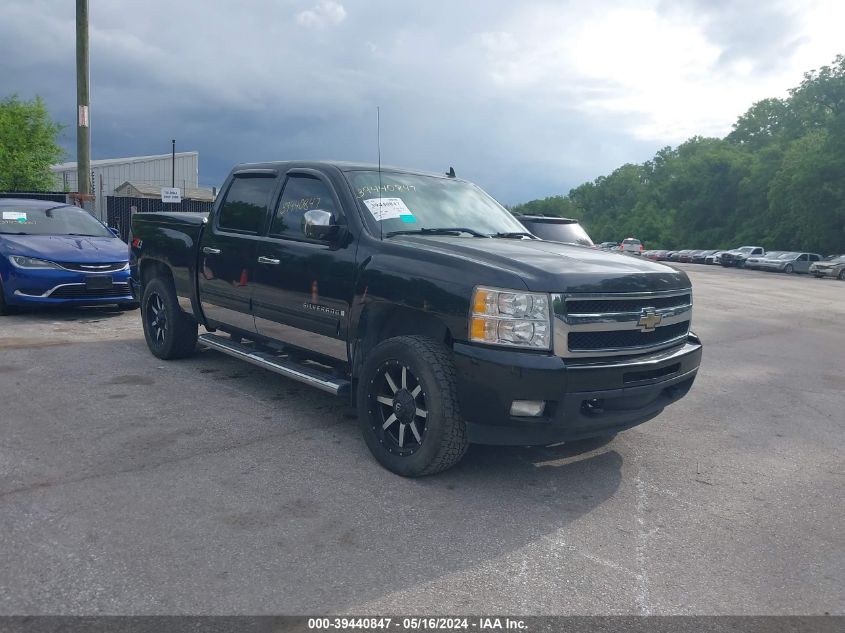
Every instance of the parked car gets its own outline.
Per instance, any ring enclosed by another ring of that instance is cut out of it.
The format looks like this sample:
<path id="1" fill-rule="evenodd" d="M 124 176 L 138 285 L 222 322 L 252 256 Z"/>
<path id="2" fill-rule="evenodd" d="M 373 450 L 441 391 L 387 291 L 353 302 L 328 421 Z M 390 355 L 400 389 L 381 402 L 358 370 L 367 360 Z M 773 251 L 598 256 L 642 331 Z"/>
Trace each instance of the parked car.
<path id="1" fill-rule="evenodd" d="M 643 249 L 643 245 L 638 239 L 632 238 L 625 238 L 619 245 L 619 250 L 623 253 L 631 255 L 641 255 Z"/>
<path id="2" fill-rule="evenodd" d="M 765 255 L 765 248 L 757 246 L 743 246 L 738 248 L 727 251 L 721 254 L 721 265 L 724 267 L 744 267 L 747 258 L 758 255 Z"/>
<path id="3" fill-rule="evenodd" d="M 517 220 L 532 234 L 544 240 L 593 247 L 593 242 L 589 236 L 576 219 L 572 219 L 548 216 L 514 214 Z"/>
<path id="4" fill-rule="evenodd" d="M 687 274 L 656 263 L 529 237 L 511 214 L 470 182 L 442 175 L 348 163 L 300 161 L 239 165 L 229 174 L 209 215 L 188 213 L 137 213 L 131 221 L 130 260 L 133 290 L 140 299 L 143 330 L 150 353 L 164 360 L 190 356 L 199 340 L 201 345 L 345 398 L 357 406 L 359 427 L 373 456 L 387 469 L 404 476 L 420 476 L 445 470 L 463 458 L 469 443 L 543 445 L 615 433 L 649 420 L 689 392 L 701 361 L 701 343 L 689 330 L 692 314 L 692 289 Z M 210 331 L 198 337 L 199 324 Z"/>
<path id="5" fill-rule="evenodd" d="M 702 264 L 706 263 L 706 258 L 717 253 L 717 250 L 701 250 L 694 253 L 690 260 L 693 263 Z"/>
<path id="6" fill-rule="evenodd" d="M 716 252 L 706 256 L 704 263 L 708 265 L 712 265 L 716 264 L 717 265 L 721 263 L 721 256 L 725 251 L 721 250 L 717 250 Z"/>
<path id="7" fill-rule="evenodd" d="M 693 255 L 700 251 L 693 249 L 686 249 L 681 251 L 680 252 L 678 258 L 679 262 L 687 263 L 691 262 Z"/>
<path id="8" fill-rule="evenodd" d="M 811 264 L 821 260 L 821 256 L 813 253 L 787 252 L 783 252 L 776 257 L 766 257 L 760 260 L 758 264 L 759 269 L 772 272 L 797 273 L 809 273 Z"/>
<path id="9" fill-rule="evenodd" d="M 826 258 L 821 261 L 814 263 L 810 266 L 810 273 L 819 278 L 827 276 L 837 278 L 841 280 L 845 280 L 845 255 L 834 255 Z"/>
<path id="10" fill-rule="evenodd" d="M 755 255 L 747 258 L 745 262 L 745 267 L 751 269 L 757 269 L 760 267 L 760 263 L 764 260 L 775 260 L 788 252 L 786 251 L 771 251 L 763 255 Z"/>
<path id="11" fill-rule="evenodd" d="M 92 305 L 115 304 L 124 309 L 135 308 L 136 304 L 130 290 L 127 246 L 113 232 L 84 209 L 61 203 L 28 199 L 1 199 L 0 204 L 0 315 L 7 314 L 16 306 L 40 307 L 50 305 Z"/>
<path id="12" fill-rule="evenodd" d="M 618 249 L 619 244 L 616 242 L 611 242 L 607 241 L 605 242 L 601 242 L 598 246 L 599 249 L 606 250 L 611 250 Z"/>
<path id="13" fill-rule="evenodd" d="M 672 250 L 668 250 L 659 258 L 661 262 L 662 261 L 672 261 L 673 257 L 677 254 L 677 251 Z"/>
<path id="14" fill-rule="evenodd" d="M 663 261 L 669 251 L 665 249 L 653 250 L 650 258 L 656 261 Z"/>

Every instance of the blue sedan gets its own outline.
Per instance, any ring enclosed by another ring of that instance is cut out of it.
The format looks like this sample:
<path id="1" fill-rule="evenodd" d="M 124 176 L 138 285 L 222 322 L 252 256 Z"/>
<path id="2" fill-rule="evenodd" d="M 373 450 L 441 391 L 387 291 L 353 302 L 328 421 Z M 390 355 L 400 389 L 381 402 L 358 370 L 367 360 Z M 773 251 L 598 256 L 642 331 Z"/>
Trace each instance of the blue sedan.
<path id="1" fill-rule="evenodd" d="M 7 314 L 13 306 L 92 305 L 116 304 L 122 308 L 136 307 L 129 286 L 128 247 L 104 225 L 83 209 L 69 205 L 29 199 L 0 199 L 0 315 Z"/>

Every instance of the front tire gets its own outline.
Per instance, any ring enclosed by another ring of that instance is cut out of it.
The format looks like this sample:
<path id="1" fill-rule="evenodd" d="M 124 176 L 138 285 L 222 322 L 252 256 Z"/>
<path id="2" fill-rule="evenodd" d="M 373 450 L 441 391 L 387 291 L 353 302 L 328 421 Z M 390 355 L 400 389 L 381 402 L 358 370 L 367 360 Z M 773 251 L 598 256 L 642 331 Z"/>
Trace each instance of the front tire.
<path id="1" fill-rule="evenodd" d="M 11 306 L 8 305 L 5 299 L 5 292 L 3 288 L 2 281 L 0 281 L 0 316 L 3 316 L 11 314 L 13 310 Z"/>
<path id="2" fill-rule="evenodd" d="M 181 310 L 172 283 L 161 278 L 154 278 L 145 287 L 141 304 L 141 314 L 145 338 L 151 353 L 157 357 L 166 360 L 183 358 L 192 354 L 195 348 L 198 336 L 198 326 L 196 321 Z"/>
<path id="3" fill-rule="evenodd" d="M 842 270 L 841 270 L 838 276 L 838 279 L 844 281 L 845 281 L 845 269 L 844 269 Z"/>
<path id="4" fill-rule="evenodd" d="M 783 272 L 787 274 L 789 274 L 793 273 L 794 269 L 792 265 L 791 264 L 787 264 L 784 268 Z"/>
<path id="5" fill-rule="evenodd" d="M 358 419 L 366 444 L 376 459 L 387 469 L 402 476 L 417 477 L 441 472 L 455 465 L 466 453 L 468 442 L 465 424 L 459 413 L 455 383 L 455 370 L 450 351 L 443 344 L 422 336 L 401 336 L 381 342 L 367 355 L 358 383 Z"/>

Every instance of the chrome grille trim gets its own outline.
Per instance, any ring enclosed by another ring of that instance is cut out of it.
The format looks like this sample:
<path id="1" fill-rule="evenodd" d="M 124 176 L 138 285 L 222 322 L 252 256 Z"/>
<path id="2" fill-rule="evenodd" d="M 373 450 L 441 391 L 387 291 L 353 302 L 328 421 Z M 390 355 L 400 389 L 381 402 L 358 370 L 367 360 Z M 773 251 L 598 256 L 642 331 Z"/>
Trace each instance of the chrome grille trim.
<path id="1" fill-rule="evenodd" d="M 87 284 L 81 283 L 71 283 L 69 284 L 61 284 L 54 287 L 41 294 L 29 294 L 25 293 L 20 290 L 15 290 L 14 294 L 17 296 L 39 298 L 49 298 L 57 291 L 64 288 L 85 288 Z M 113 285 L 113 289 L 121 291 L 125 291 L 125 294 L 130 294 L 129 286 L 129 282 L 115 282 Z M 92 295 L 96 295 L 96 291 L 92 291 Z"/>
<path id="2" fill-rule="evenodd" d="M 692 315 L 692 294 L 690 288 L 681 290 L 633 293 L 596 293 L 588 294 L 566 293 L 552 294 L 553 320 L 553 349 L 557 356 L 568 358 L 585 358 L 649 353 L 677 345 L 686 339 Z M 582 349 L 569 349 L 569 334 L 575 332 L 607 332 L 620 331 L 659 332 L 662 327 L 688 323 L 683 334 L 647 345 Z M 584 314 L 576 308 L 571 314 L 568 306 L 589 300 L 592 310 L 606 301 L 607 309 L 600 312 L 592 311 Z M 638 323 L 645 315 L 661 317 L 660 323 L 653 329 L 647 329 Z M 643 308 L 635 311 L 630 310 L 631 302 L 643 302 Z M 654 308 L 648 305 L 649 299 L 664 307 Z M 678 300 L 677 304 L 667 305 L 674 296 Z M 620 310 L 614 308 L 620 305 L 626 309 Z"/>

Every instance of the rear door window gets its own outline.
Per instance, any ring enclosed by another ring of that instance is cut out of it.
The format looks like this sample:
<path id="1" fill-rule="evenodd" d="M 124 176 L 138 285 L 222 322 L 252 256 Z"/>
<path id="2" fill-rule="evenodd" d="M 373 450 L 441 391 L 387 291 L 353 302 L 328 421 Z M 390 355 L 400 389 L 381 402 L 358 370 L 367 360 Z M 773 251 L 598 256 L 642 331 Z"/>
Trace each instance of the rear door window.
<path id="1" fill-rule="evenodd" d="M 226 198 L 221 206 L 217 223 L 220 230 L 251 234 L 258 234 L 264 228 L 267 215 L 268 203 L 276 181 L 273 176 L 263 176 L 245 175 L 235 177 L 232 182 L 226 194 Z"/>

